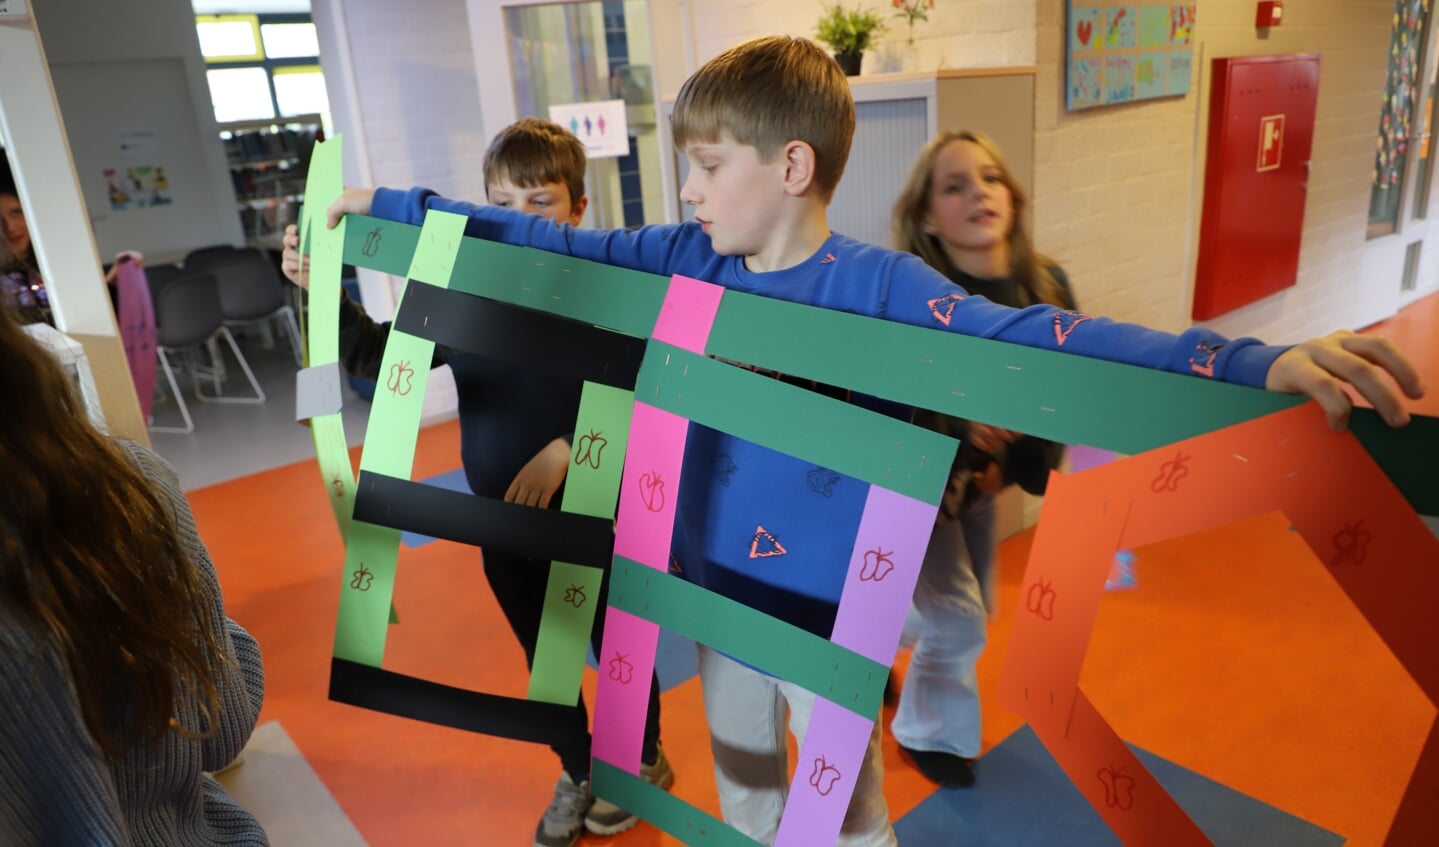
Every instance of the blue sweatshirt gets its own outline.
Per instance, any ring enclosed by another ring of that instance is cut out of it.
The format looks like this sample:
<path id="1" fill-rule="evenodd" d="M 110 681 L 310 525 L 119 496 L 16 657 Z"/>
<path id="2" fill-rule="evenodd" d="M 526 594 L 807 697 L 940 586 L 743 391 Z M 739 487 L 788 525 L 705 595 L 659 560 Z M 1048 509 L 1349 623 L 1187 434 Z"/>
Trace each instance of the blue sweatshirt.
<path id="1" fill-rule="evenodd" d="M 1231 340 L 1197 327 L 1177 336 L 1044 305 L 1015 310 L 970 295 L 916 257 L 833 234 L 809 259 L 789 269 L 760 273 L 748 271 L 741 256 L 719 256 L 697 223 L 649 226 L 633 231 L 583 230 L 508 209 L 448 200 L 420 187 L 404 192 L 381 188 L 373 196 L 372 215 L 418 225 L 429 208 L 468 216 L 468 236 L 538 249 L 665 276 L 681 274 L 747 293 L 1029 346 L 1262 387 L 1269 368 L 1285 348 L 1265 346 L 1253 339 Z M 693 423 L 687 445 L 676 520 L 671 568 L 693 582 L 828 639 L 831 632 L 868 484 Z"/>

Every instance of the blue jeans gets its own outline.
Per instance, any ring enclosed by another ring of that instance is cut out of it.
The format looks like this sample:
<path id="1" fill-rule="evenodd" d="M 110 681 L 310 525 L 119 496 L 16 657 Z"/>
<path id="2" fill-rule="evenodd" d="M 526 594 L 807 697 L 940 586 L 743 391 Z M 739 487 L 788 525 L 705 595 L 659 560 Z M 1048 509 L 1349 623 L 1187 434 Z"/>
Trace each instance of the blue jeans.
<path id="1" fill-rule="evenodd" d="M 915 646 L 891 730 L 900 745 L 913 750 L 948 753 L 974 759 L 981 748 L 981 714 L 975 664 L 984 647 L 996 546 L 995 534 L 996 512 L 993 496 L 983 495 L 951 521 L 941 517 L 933 531 L 916 587 L 910 619 L 906 624 L 905 641 Z"/>

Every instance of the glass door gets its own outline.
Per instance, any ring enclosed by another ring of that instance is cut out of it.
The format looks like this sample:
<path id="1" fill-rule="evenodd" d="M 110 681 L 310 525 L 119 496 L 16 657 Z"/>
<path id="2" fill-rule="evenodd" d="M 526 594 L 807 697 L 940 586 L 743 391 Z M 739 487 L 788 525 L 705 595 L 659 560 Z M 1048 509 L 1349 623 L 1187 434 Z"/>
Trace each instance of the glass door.
<path id="1" fill-rule="evenodd" d="M 586 224 L 598 228 L 631 228 L 664 221 L 648 10 L 644 0 L 587 1 L 507 6 L 503 10 L 517 116 L 549 117 L 550 106 L 600 101 L 623 100 L 629 140 L 629 154 L 621 157 L 590 157 L 586 182 L 590 203 Z"/>

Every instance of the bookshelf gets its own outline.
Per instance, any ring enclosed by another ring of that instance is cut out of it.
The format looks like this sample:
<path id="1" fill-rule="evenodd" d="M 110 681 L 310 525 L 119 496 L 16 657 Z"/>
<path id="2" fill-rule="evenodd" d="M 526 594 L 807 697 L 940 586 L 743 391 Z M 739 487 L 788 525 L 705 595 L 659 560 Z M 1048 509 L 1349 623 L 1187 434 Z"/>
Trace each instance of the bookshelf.
<path id="1" fill-rule="evenodd" d="M 315 142 L 324 138 L 320 114 L 311 114 L 270 120 L 221 123 L 220 129 L 237 205 L 247 244 L 273 249 L 286 225 L 297 222 L 309 160 Z"/>

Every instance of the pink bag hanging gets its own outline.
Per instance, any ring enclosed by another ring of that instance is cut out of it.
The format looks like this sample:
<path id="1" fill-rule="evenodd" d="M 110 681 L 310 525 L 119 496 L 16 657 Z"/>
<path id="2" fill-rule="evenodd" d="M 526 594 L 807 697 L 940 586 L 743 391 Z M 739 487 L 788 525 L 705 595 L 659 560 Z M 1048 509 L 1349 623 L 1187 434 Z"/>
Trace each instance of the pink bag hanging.
<path id="1" fill-rule="evenodd" d="M 142 267 L 140 254 L 126 252 L 115 259 L 119 329 L 141 410 L 145 420 L 150 418 L 156 378 L 156 332 L 152 299 L 146 276 Z"/>

